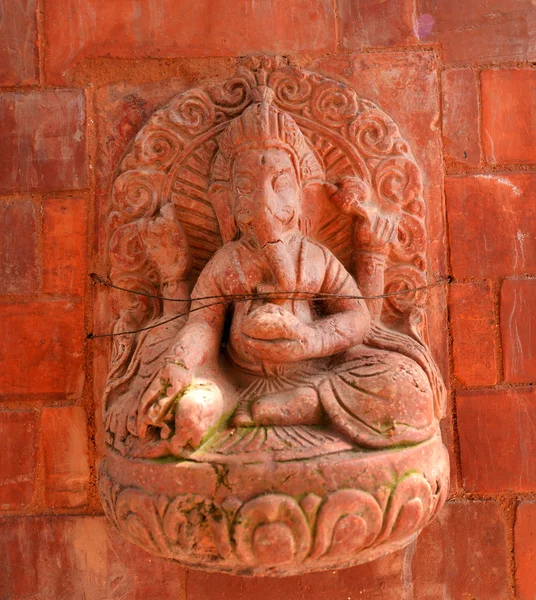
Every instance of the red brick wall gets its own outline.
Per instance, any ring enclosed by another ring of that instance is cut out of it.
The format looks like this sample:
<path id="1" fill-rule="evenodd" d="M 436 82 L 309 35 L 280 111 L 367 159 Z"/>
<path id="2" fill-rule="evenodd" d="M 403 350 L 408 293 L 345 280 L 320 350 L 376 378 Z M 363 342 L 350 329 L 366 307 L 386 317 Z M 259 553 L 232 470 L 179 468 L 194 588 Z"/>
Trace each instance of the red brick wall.
<path id="1" fill-rule="evenodd" d="M 531 0 L 91 0 L 0 0 L 0 600 L 208 599 L 393 599 L 536 599 L 536 207 L 536 4 Z M 451 412 L 443 427 L 453 466 L 452 497 L 440 516 L 409 549 L 368 565 L 347 570 L 272 581 L 242 579 L 193 571 L 153 558 L 107 531 L 96 491 L 96 464 L 100 450 L 97 380 L 93 382 L 94 365 L 102 372 L 103 349 L 84 337 L 93 327 L 92 289 L 86 273 L 100 265 L 93 251 L 100 232 L 95 208 L 100 194 L 94 172 L 114 169 L 125 145 L 154 108 L 172 96 L 174 85 L 147 86 L 159 80 L 176 80 L 187 87 L 200 78 L 230 72 L 233 57 L 261 51 L 290 55 L 301 65 L 315 64 L 340 75 L 385 107 L 374 83 L 393 68 L 399 77 L 386 100 L 423 161 L 429 160 L 437 203 L 433 224 L 446 220 L 448 267 L 437 266 L 436 274 L 451 274 L 455 280 L 448 290 L 448 334 Z M 427 131 L 420 126 L 421 108 L 427 101 L 440 107 Z M 443 162 L 437 162 L 438 146 L 426 146 L 435 134 L 442 142 Z"/>

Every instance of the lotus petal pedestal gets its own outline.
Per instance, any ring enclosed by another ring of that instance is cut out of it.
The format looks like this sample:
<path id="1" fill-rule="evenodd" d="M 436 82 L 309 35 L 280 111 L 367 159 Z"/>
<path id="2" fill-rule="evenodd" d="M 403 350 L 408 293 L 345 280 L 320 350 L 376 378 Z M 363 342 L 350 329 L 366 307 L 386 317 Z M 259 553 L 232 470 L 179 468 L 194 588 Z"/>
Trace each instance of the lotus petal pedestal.
<path id="1" fill-rule="evenodd" d="M 170 459 L 161 460 L 129 459 L 110 451 L 101 466 L 100 489 L 106 512 L 123 536 L 154 554 L 175 560 L 188 567 L 245 575 L 278 576 L 351 566 L 370 561 L 408 545 L 441 508 L 447 496 L 449 473 L 448 456 L 439 436 L 418 445 L 397 449 L 369 451 L 358 449 L 337 435 L 314 427 L 297 426 L 228 429 L 215 437 L 186 460 Z"/>

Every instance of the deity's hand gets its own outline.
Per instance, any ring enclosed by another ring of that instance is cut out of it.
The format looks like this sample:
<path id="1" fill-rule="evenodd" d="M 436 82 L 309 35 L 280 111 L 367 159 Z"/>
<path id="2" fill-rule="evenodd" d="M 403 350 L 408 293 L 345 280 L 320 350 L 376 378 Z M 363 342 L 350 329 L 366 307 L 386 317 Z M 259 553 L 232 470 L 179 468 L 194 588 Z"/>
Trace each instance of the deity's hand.
<path id="1" fill-rule="evenodd" d="M 170 202 L 161 208 L 160 215 L 153 219 L 140 219 L 139 226 L 140 235 L 145 246 L 149 258 L 161 273 L 163 280 L 183 280 L 191 267 L 191 256 L 186 237 L 179 223 L 176 207 Z"/>
<path id="2" fill-rule="evenodd" d="M 382 210 L 378 201 L 369 185 L 362 179 L 351 176 L 343 177 L 337 185 L 326 184 L 332 201 L 344 214 L 357 216 L 356 231 L 356 241 L 359 249 L 376 253 L 387 254 L 390 248 L 390 244 L 394 242 L 398 234 L 398 225 L 400 218 L 400 209 L 396 206 L 389 212 Z"/>
<path id="3" fill-rule="evenodd" d="M 309 358 L 315 354 L 317 338 L 316 333 L 313 327 L 304 323 L 293 314 L 281 307 L 271 304 L 266 304 L 255 310 L 244 320 L 242 330 L 245 344 L 250 353 L 258 359 L 277 363 L 292 362 Z"/>
<path id="4" fill-rule="evenodd" d="M 396 240 L 398 233 L 399 216 L 394 214 L 383 214 L 374 204 L 363 204 L 357 214 L 360 218 L 356 226 L 356 231 L 355 235 L 358 248 L 362 250 L 383 254 L 387 254 L 392 243 Z"/>
<path id="5" fill-rule="evenodd" d="M 161 439 L 170 439 L 170 447 L 173 454 L 179 455 L 187 445 L 194 449 L 200 445 L 217 425 L 223 414 L 223 396 L 218 386 L 213 382 L 202 379 L 193 380 L 185 368 L 170 361 L 165 367 L 158 372 L 142 397 L 138 414 L 138 424 L 137 433 L 142 439 L 146 437 L 149 427 L 159 429 Z"/>
<path id="6" fill-rule="evenodd" d="M 165 435 L 168 430 L 167 422 L 174 417 L 174 406 L 178 396 L 190 382 L 190 376 L 185 368 L 175 363 L 170 360 L 164 367 L 157 372 L 141 397 L 139 404 L 137 419 L 137 435 L 142 438 L 146 437 L 148 428 L 152 426 L 161 428 L 161 433 Z"/>

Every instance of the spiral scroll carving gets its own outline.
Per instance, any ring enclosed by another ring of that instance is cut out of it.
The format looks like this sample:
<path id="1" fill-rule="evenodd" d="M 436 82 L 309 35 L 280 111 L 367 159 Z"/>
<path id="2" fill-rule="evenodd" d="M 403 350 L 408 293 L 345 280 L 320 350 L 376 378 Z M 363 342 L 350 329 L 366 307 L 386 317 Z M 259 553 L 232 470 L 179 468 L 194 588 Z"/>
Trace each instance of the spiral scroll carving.
<path id="1" fill-rule="evenodd" d="M 302 71 L 288 68 L 289 69 L 282 69 L 273 73 L 270 78 L 270 86 L 274 89 L 276 100 L 281 107 L 287 110 L 300 110 L 306 107 L 310 101 L 313 89 L 309 76 Z"/>
<path id="2" fill-rule="evenodd" d="M 396 148 L 396 144 L 400 139 L 398 128 L 391 118 L 377 109 L 370 109 L 359 116 L 351 125 L 349 131 L 351 138 L 366 157 L 382 158 L 391 154 Z"/>
<path id="3" fill-rule="evenodd" d="M 161 174 L 156 172 L 145 172 L 137 170 L 132 170 L 125 172 L 118 176 L 114 184 L 113 195 L 114 204 L 124 217 L 130 219 L 153 215 L 160 201 L 162 183 L 163 179 Z"/>
<path id="4" fill-rule="evenodd" d="M 195 89 L 184 93 L 170 103 L 169 108 L 169 114 L 171 121 L 187 131 L 190 136 L 198 135 L 204 132 L 214 124 L 215 118 L 215 107 L 209 95 L 201 89 Z"/>
<path id="5" fill-rule="evenodd" d="M 358 112 L 358 100 L 357 95 L 353 89 L 333 81 L 323 81 L 315 90 L 311 102 L 311 107 L 312 115 L 321 122 L 331 127 L 339 127 L 349 123 L 355 118 Z"/>

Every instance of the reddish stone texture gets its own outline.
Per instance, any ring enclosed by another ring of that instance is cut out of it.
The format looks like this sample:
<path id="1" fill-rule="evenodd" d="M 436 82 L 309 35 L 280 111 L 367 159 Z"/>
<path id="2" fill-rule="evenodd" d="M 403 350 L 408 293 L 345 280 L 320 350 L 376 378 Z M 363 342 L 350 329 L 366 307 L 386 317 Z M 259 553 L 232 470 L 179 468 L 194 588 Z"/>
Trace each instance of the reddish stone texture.
<path id="1" fill-rule="evenodd" d="M 536 419 L 536 387 L 462 391 L 457 394 L 457 412 L 461 455 L 463 487 L 468 491 L 477 492 L 527 492 L 536 490 L 536 464 L 533 458 L 536 448 L 536 431 L 533 425 Z"/>
<path id="2" fill-rule="evenodd" d="M 494 164 L 535 163 L 536 159 L 536 70 L 528 69 L 501 69 L 482 71 L 482 102 L 483 106 L 482 121 L 484 148 L 487 162 Z M 534 20 L 536 25 L 536 9 L 532 8 L 535 15 Z"/>
<path id="3" fill-rule="evenodd" d="M 480 161 L 479 126 L 479 113 L 477 80 L 476 73 L 470 69 L 449 69 L 442 72 L 442 105 L 444 156 L 445 160 L 467 165 L 478 165 Z"/>
<path id="4" fill-rule="evenodd" d="M 211 0 L 199 0 L 193 3 L 188 0 L 167 0 L 157 3 L 146 0 L 133 4 L 128 0 L 111 3 L 100 0 L 50 0 L 45 7 L 46 36 L 48 41 L 45 69 L 49 83 L 61 83 L 71 65 L 86 57 L 113 56 L 118 58 L 225 56 L 238 56 L 258 52 L 288 53 L 307 52 L 323 53 L 335 50 L 336 40 L 333 0 L 294 0 L 290 9 L 287 0 L 275 0 L 271 2 L 260 2 L 253 0 L 226 0 L 215 8 Z"/>
<path id="5" fill-rule="evenodd" d="M 455 376 L 465 385 L 473 386 L 486 385 L 493 385 L 497 383 L 496 355 L 496 334 L 497 324 L 493 309 L 491 287 L 489 282 L 452 284 L 450 288 L 450 319 L 453 342 L 452 350 Z"/>
<path id="6" fill-rule="evenodd" d="M 532 502 L 523 502 L 518 505 L 516 515 L 514 535 L 515 544 L 516 590 L 518 600 L 533 600 L 536 596 L 536 579 L 534 575 L 536 571 L 536 503 Z"/>
<path id="7" fill-rule="evenodd" d="M 0 94 L 0 146 L 3 152 L 3 159 L 0 163 L 0 193 L 34 190 L 47 191 L 78 189 L 86 187 L 85 101 L 82 90 L 66 90 L 56 91 L 48 90 L 23 94 L 18 92 Z"/>
<path id="8" fill-rule="evenodd" d="M 25 508 L 31 504 L 35 493 L 35 474 L 37 466 L 37 449 L 38 439 L 37 435 L 38 425 L 36 412 L 27 411 L 0 411 L 0 510 L 13 510 Z"/>
<path id="9" fill-rule="evenodd" d="M 503 352 L 505 380 L 512 383 L 531 383 L 536 382 L 536 279 L 529 280 L 504 280 L 501 289 L 501 333 Z"/>
<path id="10" fill-rule="evenodd" d="M 24 0 L 16 1 L 8 0 L 3 2 L 0 11 L 0 86 L 34 84 L 38 83 L 37 19 L 37 13 L 36 0 Z"/>
<path id="11" fill-rule="evenodd" d="M 47 505 L 54 507 L 74 507 L 85 503 L 87 499 L 87 487 L 89 479 L 88 451 L 87 446 L 87 428 L 86 417 L 82 407 L 56 407 L 43 409 L 41 419 L 41 430 L 44 452 L 45 476 L 45 497 Z"/>
<path id="12" fill-rule="evenodd" d="M 0 294 L 32 294 L 37 292 L 39 284 L 37 261 L 37 212 L 34 203 L 29 200 L 18 200 L 0 203 Z"/>
<path id="13" fill-rule="evenodd" d="M 386 0 L 337 0 L 338 6 L 339 26 L 341 46 L 345 49 L 352 50 L 359 50 L 369 47 L 386 47 L 417 42 L 414 27 L 414 13 L 413 0 Z"/>
<path id="14" fill-rule="evenodd" d="M 63 517 L 50 517 L 4 518 L 0 522 L 0 554 L 2 558 L 0 585 L 0 598 L 7 600 L 20 600 L 28 598 L 43 600 L 95 600 L 114 599 L 143 600 L 161 598 L 184 599 L 185 572 L 178 564 L 153 557 L 121 539 L 106 525 L 104 517 Z"/>
<path id="15" fill-rule="evenodd" d="M 533 60 L 536 56 L 536 40 L 533 33 L 536 22 L 533 0 L 489 0 L 485 2 L 469 2 L 465 0 L 452 0 L 448 2 L 440 0 L 417 0 L 416 5 L 418 34 L 421 41 L 426 43 L 441 42 L 445 63 L 458 64 L 473 61 L 486 63 L 494 61 L 516 61 Z"/>
<path id="16" fill-rule="evenodd" d="M 438 600 L 442 598 L 461 600 L 506 600 L 509 596 L 508 569 L 505 524 L 494 501 L 456 501 L 447 504 L 436 519 L 423 532 L 417 540 L 415 552 L 411 560 L 411 548 L 407 550 L 411 563 L 405 562 L 405 578 L 409 583 L 412 593 L 399 598 L 412 598 L 420 600 Z"/>
<path id="17" fill-rule="evenodd" d="M 447 209 L 451 243 L 451 259 L 453 275 L 457 278 L 477 277 L 482 278 L 498 277 L 536 272 L 536 174 L 518 174 L 494 173 L 479 175 L 447 178 L 446 184 Z"/>
<path id="18" fill-rule="evenodd" d="M 32 302 L 24 304 L 0 304 L 0 363 L 3 367 L 0 371 L 0 394 L 32 395 L 41 394 L 64 394 L 75 396 L 81 394 L 83 382 L 83 351 L 84 333 L 83 308 L 81 304 L 65 302 Z"/>
<path id="19" fill-rule="evenodd" d="M 43 292 L 47 294 L 68 295 L 74 295 L 79 296 L 84 294 L 86 273 L 86 225 L 85 204 L 83 199 L 51 199 L 44 202 L 44 210 L 43 234 L 44 238 L 43 249 Z"/>

